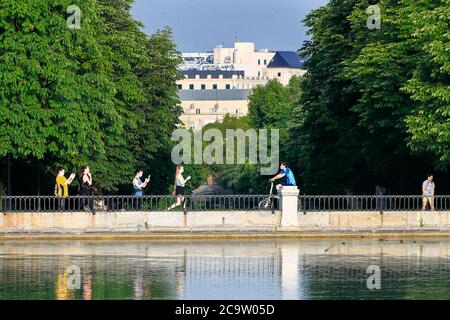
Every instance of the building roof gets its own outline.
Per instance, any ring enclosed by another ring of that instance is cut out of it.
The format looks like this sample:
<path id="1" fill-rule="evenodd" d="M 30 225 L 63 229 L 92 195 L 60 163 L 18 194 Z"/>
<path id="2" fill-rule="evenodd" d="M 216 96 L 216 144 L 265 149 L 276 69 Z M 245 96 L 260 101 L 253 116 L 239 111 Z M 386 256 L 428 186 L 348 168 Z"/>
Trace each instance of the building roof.
<path id="1" fill-rule="evenodd" d="M 207 184 L 205 184 L 194 190 L 193 191 L 193 195 L 197 196 L 202 195 L 231 195 L 234 193 L 230 190 L 225 189 L 221 186 L 216 184 L 211 185 Z M 197 197 L 196 196 L 196 200 L 202 200 L 201 198 Z M 209 198 L 205 198 L 204 200 L 210 200 Z"/>
<path id="2" fill-rule="evenodd" d="M 303 66 L 304 62 L 302 61 L 297 53 L 292 51 L 277 51 L 275 55 L 267 67 L 270 68 L 300 68 Z"/>
<path id="3" fill-rule="evenodd" d="M 233 89 L 225 90 L 227 89 L 219 90 L 179 90 L 179 96 L 180 100 L 185 101 L 219 101 L 242 100 L 247 100 L 251 90 L 247 89 Z"/>
<path id="4" fill-rule="evenodd" d="M 241 76 L 244 77 L 246 72 L 242 71 L 237 71 L 215 70 L 182 70 L 181 72 L 180 70 L 180 74 L 183 78 L 186 76 L 191 79 L 195 79 L 196 75 L 199 75 L 201 79 L 206 79 L 209 74 L 213 79 L 218 79 L 220 74 L 221 75 L 222 75 L 224 79 L 231 79 L 233 75 Z"/>

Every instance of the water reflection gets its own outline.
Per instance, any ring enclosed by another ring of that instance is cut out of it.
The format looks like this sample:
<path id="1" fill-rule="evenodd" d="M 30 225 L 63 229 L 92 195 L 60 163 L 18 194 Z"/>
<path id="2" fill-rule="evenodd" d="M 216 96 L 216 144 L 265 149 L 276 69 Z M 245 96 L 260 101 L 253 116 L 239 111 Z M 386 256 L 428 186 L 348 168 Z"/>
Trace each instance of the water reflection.
<path id="1" fill-rule="evenodd" d="M 172 241 L 104 242 L 0 242 L 0 299 L 174 299 L 406 299 L 450 299 L 449 240 L 391 241 L 347 240 L 304 240 L 280 241 L 268 240 L 264 241 Z M 367 289 L 367 269 L 371 264 L 381 268 L 381 290 L 371 290 Z M 70 266 L 78 266 L 81 272 L 78 288 L 73 288 L 74 274 L 68 271 Z"/>

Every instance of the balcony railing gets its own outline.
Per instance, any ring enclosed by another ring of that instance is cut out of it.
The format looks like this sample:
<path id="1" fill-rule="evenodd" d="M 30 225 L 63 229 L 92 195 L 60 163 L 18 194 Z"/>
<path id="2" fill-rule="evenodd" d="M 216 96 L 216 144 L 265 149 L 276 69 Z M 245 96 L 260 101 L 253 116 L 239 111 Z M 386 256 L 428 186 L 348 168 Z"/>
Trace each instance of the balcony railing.
<path id="1" fill-rule="evenodd" d="M 298 203 L 298 210 L 303 212 L 312 211 L 393 211 L 416 211 L 422 209 L 423 197 L 415 195 L 384 195 L 380 196 L 368 195 L 357 196 L 357 195 L 320 196 L 312 195 L 300 195 Z M 434 209 L 440 211 L 450 211 L 450 195 L 433 196 Z M 426 209 L 432 209 L 428 203 Z"/>
<path id="2" fill-rule="evenodd" d="M 149 195 L 144 197 L 126 196 L 92 196 L 88 197 L 74 196 L 60 198 L 53 196 L 6 196 L 0 197 L 0 212 L 6 213 L 13 212 L 75 212 L 80 211 L 113 212 L 133 211 L 156 212 L 164 211 L 176 202 L 176 197 L 169 195 Z M 422 209 L 422 196 L 412 196 L 408 195 L 398 196 L 349 196 L 345 195 L 331 196 L 301 195 L 298 199 L 297 206 L 299 212 L 310 212 L 333 211 L 341 212 L 358 211 L 371 211 L 375 212 L 392 211 L 416 211 Z M 187 195 L 183 204 L 174 210 L 191 212 L 196 211 L 270 211 L 274 212 L 279 210 L 279 200 L 278 196 L 269 197 L 265 195 Z M 433 202 L 435 211 L 450 211 L 450 195 L 434 196 Z M 432 209 L 428 204 L 426 210 Z"/>
<path id="3" fill-rule="evenodd" d="M 176 196 L 154 195 L 140 197 L 130 196 L 93 196 L 89 197 L 77 196 L 72 196 L 59 198 L 54 196 L 22 196 L 0 197 L 0 212 L 69 212 L 88 211 L 103 212 L 144 211 L 151 211 L 155 212 L 166 211 L 170 206 L 176 202 Z M 271 208 L 259 208 L 259 204 L 268 196 L 266 195 L 201 195 L 196 196 L 190 195 L 186 195 L 184 203 L 173 210 L 198 211 L 219 211 L 223 210 L 232 211 L 240 211 L 271 210 Z"/>

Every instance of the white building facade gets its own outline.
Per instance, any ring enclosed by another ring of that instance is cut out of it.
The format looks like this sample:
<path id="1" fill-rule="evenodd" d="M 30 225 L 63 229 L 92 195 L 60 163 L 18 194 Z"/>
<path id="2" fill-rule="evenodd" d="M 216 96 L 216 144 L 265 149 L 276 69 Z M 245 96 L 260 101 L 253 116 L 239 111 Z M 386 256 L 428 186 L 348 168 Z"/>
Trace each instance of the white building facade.
<path id="1" fill-rule="evenodd" d="M 266 49 L 255 51 L 255 43 L 245 42 L 236 42 L 233 48 L 216 47 L 213 53 L 183 53 L 184 63 L 179 67 L 181 79 L 177 82 L 183 113 L 181 120 L 184 126 L 196 130 L 200 130 L 207 124 L 222 121 L 226 114 L 237 116 L 247 115 L 248 110 L 248 97 L 252 89 L 259 85 L 264 85 L 271 79 L 278 79 L 283 85 L 287 85 L 292 76 L 302 76 L 306 71 L 302 68 L 303 62 L 295 52 L 279 51 L 273 52 Z"/>

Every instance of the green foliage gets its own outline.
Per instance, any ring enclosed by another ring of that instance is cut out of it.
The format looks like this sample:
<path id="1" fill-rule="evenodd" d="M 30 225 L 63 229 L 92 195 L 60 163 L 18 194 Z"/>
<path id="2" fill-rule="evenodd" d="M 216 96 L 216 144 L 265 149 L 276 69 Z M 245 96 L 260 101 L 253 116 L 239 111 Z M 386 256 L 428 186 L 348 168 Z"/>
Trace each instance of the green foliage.
<path id="1" fill-rule="evenodd" d="M 44 165 L 45 172 L 49 174 L 55 166 L 63 166 L 69 171 L 77 171 L 82 165 L 89 164 L 94 175 L 94 182 L 101 191 L 117 191 L 121 185 L 129 185 L 136 165 L 150 171 L 161 166 L 153 161 L 155 155 L 166 154 L 163 149 L 170 147 L 166 142 L 177 122 L 180 112 L 176 84 L 178 73 L 176 68 L 180 61 L 180 56 L 176 49 L 169 29 L 160 30 L 149 37 L 139 29 L 142 25 L 131 17 L 130 10 L 133 0 L 68 1 L 26 0 L 0 3 L 0 102 L 0 158 L 9 154 L 15 159 L 32 159 Z M 72 4 L 78 5 L 82 12 L 80 30 L 68 30 L 65 10 Z"/>
<path id="2" fill-rule="evenodd" d="M 2 124 L 0 131 L 0 155 L 5 156 L 8 152 L 14 157 L 34 157 L 41 160 L 49 153 L 73 165 L 79 165 L 91 155 L 102 158 L 105 153 L 104 141 L 109 136 L 120 136 L 123 131 L 123 121 L 120 117 L 120 109 L 113 105 L 114 86 L 110 78 L 110 65 L 104 54 L 109 51 L 95 36 L 103 31 L 104 26 L 98 16 L 98 11 L 93 0 L 83 1 L 83 31 L 68 29 L 66 25 L 65 9 L 71 4 L 82 5 L 78 2 L 60 1 L 59 5 L 51 1 L 18 1 L 3 2 L 0 12 L 0 88 L 0 120 Z"/>
<path id="3" fill-rule="evenodd" d="M 300 78 L 296 76 L 292 77 L 288 86 L 283 86 L 277 79 L 271 80 L 264 86 L 258 86 L 253 89 L 249 97 L 249 116 L 250 122 L 253 128 L 262 129 L 280 129 L 280 139 L 285 140 L 288 123 L 292 113 L 293 108 L 300 95 Z"/>
<path id="4" fill-rule="evenodd" d="M 237 145 L 235 142 L 234 146 L 235 148 L 234 153 L 235 157 L 234 164 L 225 164 L 209 166 L 209 174 L 213 175 L 219 184 L 221 184 L 224 188 L 232 190 L 236 194 L 257 193 L 259 189 L 259 169 L 257 165 L 243 164 L 237 164 Z M 225 140 L 226 136 L 226 130 L 229 129 L 245 131 L 252 128 L 250 116 L 236 117 L 226 115 L 222 123 L 209 124 L 203 128 L 203 132 L 209 129 L 220 129 Z M 248 141 L 247 139 L 246 150 L 246 159 L 248 159 Z M 226 154 L 226 144 L 224 150 L 224 158 Z"/>
<path id="5" fill-rule="evenodd" d="M 416 1 L 381 0 L 382 26 L 381 30 L 370 30 L 366 27 L 368 2 L 361 0 L 332 1 L 328 4 L 310 13 L 304 21 L 310 29 L 311 41 L 305 43 L 301 53 L 309 58 L 306 66 L 308 73 L 301 83 L 302 92 L 299 102 L 295 107 L 291 119 L 286 150 L 289 161 L 299 167 L 308 193 L 342 193 L 346 191 L 373 193 L 376 184 L 387 187 L 390 192 L 416 192 L 418 182 L 434 162 L 435 168 L 446 169 L 449 164 L 449 121 L 448 58 L 448 13 L 448 1 Z M 427 155 L 412 151 L 428 151 Z M 449 175 L 442 171 L 442 178 Z"/>
<path id="6" fill-rule="evenodd" d="M 280 141 L 283 145 L 286 136 L 288 123 L 294 106 L 300 95 L 300 78 L 293 77 L 288 86 L 282 86 L 278 80 L 272 80 L 263 86 L 259 86 L 252 90 L 249 99 L 249 115 L 242 117 L 235 117 L 227 115 L 222 122 L 218 123 L 209 124 L 204 127 L 202 133 L 210 129 L 219 129 L 223 137 L 226 138 L 226 130 L 231 129 L 236 130 L 240 129 L 244 131 L 251 129 L 280 129 Z M 234 164 L 228 164 L 212 165 L 205 167 L 198 167 L 196 172 L 202 172 L 201 178 L 212 174 L 222 186 L 238 194 L 258 194 L 267 192 L 268 177 L 260 175 L 261 164 L 248 164 L 249 148 L 249 142 L 247 138 L 246 151 L 247 164 L 237 164 L 237 143 L 234 144 L 234 151 L 235 159 Z M 225 158 L 226 152 L 226 144 L 223 150 Z M 208 144 L 204 142 L 204 147 Z"/>
<path id="7" fill-rule="evenodd" d="M 408 131 L 411 136 L 409 144 L 413 150 L 428 152 L 437 156 L 438 165 L 442 168 L 448 167 L 450 163 L 450 0 L 444 0 L 438 5 L 427 10 L 413 12 L 409 17 L 413 22 L 412 42 L 421 50 L 421 59 L 418 64 L 411 79 L 407 82 L 403 88 L 419 106 L 407 119 Z"/>

